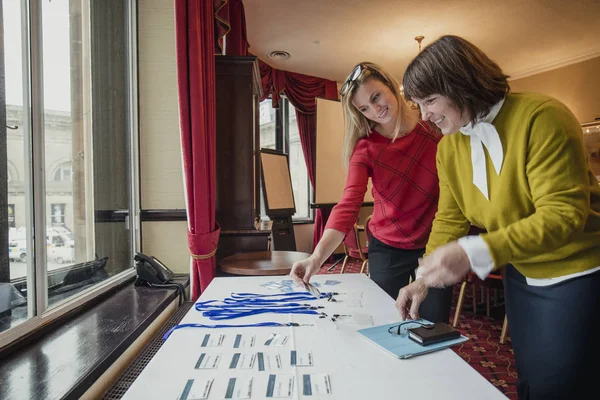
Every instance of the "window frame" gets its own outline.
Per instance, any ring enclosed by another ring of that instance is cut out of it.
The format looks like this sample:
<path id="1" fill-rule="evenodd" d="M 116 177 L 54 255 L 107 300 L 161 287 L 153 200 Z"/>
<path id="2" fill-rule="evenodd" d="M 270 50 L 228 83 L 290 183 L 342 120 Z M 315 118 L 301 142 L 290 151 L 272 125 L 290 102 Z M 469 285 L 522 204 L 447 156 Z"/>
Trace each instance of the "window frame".
<path id="1" fill-rule="evenodd" d="M 281 96 L 280 101 L 280 107 L 275 109 L 275 150 L 283 152 L 289 156 L 290 140 L 289 117 L 289 101 L 285 96 Z M 314 224 L 314 210 L 311 206 L 311 204 L 314 200 L 314 193 L 309 179 L 307 179 L 308 200 L 307 205 L 309 213 L 309 217 L 293 217 L 292 220 L 293 224 Z M 270 101 L 271 97 L 268 98 Z"/>
<path id="2" fill-rule="evenodd" d="M 27 274 L 27 287 L 34 289 L 28 297 L 28 313 L 32 317 L 0 333 L 0 350 L 26 337 L 83 306 L 135 277 L 136 273 L 133 267 L 133 255 L 140 247 L 141 240 L 139 166 L 139 152 L 137 63 L 137 0 L 131 0 L 127 2 L 124 28 L 126 29 L 125 39 L 128 47 L 126 77 L 129 87 L 126 98 L 129 108 L 128 140 L 130 148 L 129 163 L 129 214 L 126 218 L 126 226 L 129 230 L 131 263 L 126 269 L 48 309 L 48 292 L 46 234 L 39 231 L 46 229 L 46 184 L 44 148 L 44 140 L 43 61 L 42 2 L 38 0 L 22 1 L 23 79 L 24 104 L 29 104 L 24 109 L 25 126 L 23 128 L 24 142 L 31 150 L 25 158 L 25 176 L 26 228 L 32 233 L 27 236 L 27 247 L 33 249 L 32 265 Z"/>

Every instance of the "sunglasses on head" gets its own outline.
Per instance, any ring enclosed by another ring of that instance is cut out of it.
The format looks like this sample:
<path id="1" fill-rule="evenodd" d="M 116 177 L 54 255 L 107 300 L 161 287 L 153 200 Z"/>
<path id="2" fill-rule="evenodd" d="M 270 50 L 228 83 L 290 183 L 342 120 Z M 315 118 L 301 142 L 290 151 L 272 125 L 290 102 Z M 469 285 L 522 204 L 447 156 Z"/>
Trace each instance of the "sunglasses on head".
<path id="1" fill-rule="evenodd" d="M 346 81 L 345 82 L 342 86 L 339 92 L 340 96 L 345 96 L 348 92 L 351 87 L 353 82 L 357 80 L 361 75 L 364 70 L 368 69 L 368 67 L 361 64 L 358 64 L 353 70 Z"/>

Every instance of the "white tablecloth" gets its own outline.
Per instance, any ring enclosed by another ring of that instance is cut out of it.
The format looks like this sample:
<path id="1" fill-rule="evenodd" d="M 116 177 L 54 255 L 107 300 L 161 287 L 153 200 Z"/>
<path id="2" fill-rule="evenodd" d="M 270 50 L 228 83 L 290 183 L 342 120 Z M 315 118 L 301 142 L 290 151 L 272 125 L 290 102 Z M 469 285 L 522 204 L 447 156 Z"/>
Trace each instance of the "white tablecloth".
<path id="1" fill-rule="evenodd" d="M 396 359 L 360 336 L 355 330 L 364 327 L 352 323 L 352 318 L 344 317 L 333 323 L 312 315 L 290 315 L 266 314 L 224 321 L 210 321 L 192 307 L 180 323 L 201 323 L 214 325 L 219 323 L 240 324 L 269 321 L 315 324 L 308 327 L 268 327 L 205 329 L 201 328 L 186 328 L 175 331 L 160 349 L 123 397 L 124 400 L 139 399 L 178 399 L 189 379 L 214 379 L 208 399 L 224 399 L 229 377 L 253 377 L 252 400 L 265 398 L 269 373 L 295 375 L 293 399 L 364 399 L 373 400 L 397 398 L 408 399 L 459 399 L 463 400 L 502 399 L 507 398 L 450 349 L 405 360 Z M 312 279 L 322 284 L 327 280 L 338 280 L 343 283 L 333 286 L 319 286 L 320 291 L 334 291 L 349 294 L 337 296 L 342 300 L 354 298 L 362 292 L 362 308 L 319 300 L 313 303 L 325 305 L 324 312 L 328 314 L 370 315 L 375 325 L 399 321 L 399 316 L 392 299 L 365 275 L 361 274 L 318 275 Z M 201 301 L 227 298 L 232 292 L 279 293 L 259 285 L 269 281 L 282 281 L 288 276 L 216 278 L 201 297 Z M 229 369 L 229 362 L 235 352 L 278 352 L 284 365 L 281 371 L 259 371 L 256 365 L 251 369 Z M 306 397 L 302 393 L 302 375 L 324 373 L 329 374 L 332 394 Z M 222 358 L 218 368 L 199 370 L 194 367 L 201 353 L 221 353 Z M 312 351 L 314 366 L 290 366 L 290 350 Z M 235 334 L 256 335 L 256 345 L 251 348 L 233 349 Z M 227 335 L 221 347 L 200 347 L 206 333 Z M 287 334 L 289 339 L 284 347 L 263 346 L 271 333 Z"/>

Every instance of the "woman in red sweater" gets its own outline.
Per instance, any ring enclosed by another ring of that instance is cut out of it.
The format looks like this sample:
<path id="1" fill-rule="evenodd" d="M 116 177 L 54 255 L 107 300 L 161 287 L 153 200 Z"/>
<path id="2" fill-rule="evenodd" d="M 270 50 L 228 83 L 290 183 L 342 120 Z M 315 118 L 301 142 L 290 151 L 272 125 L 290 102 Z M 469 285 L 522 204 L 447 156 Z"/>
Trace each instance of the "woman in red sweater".
<path id="1" fill-rule="evenodd" d="M 362 62 L 355 67 L 340 90 L 345 122 L 344 160 L 348 169 L 347 181 L 342 198 L 332 211 L 321 239 L 310 257 L 293 264 L 291 275 L 296 281 L 308 282 L 338 246 L 356 222 L 370 178 L 373 186 L 374 210 L 369 226 L 373 236 L 369 243 L 369 269 L 371 279 L 396 300 L 400 288 L 406 286 L 418 265 L 418 261 L 423 255 L 437 208 L 439 191 L 436 167 L 436 149 L 441 136 L 431 127 L 420 121 L 418 110 L 411 109 L 400 93 L 398 81 L 377 64 Z M 432 291 L 420 309 L 421 316 L 435 322 L 448 322 L 451 299 L 451 289 Z"/>

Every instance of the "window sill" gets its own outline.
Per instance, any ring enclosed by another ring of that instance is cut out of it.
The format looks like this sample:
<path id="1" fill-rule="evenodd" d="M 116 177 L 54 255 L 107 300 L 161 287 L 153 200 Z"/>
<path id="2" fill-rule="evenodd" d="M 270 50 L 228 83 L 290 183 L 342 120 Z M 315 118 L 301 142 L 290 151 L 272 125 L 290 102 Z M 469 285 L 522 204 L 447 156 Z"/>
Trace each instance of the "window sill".
<path id="1" fill-rule="evenodd" d="M 111 366 L 148 327 L 173 303 L 177 304 L 178 296 L 174 289 L 141 287 L 135 287 L 132 282 L 123 286 L 120 290 L 63 323 L 40 338 L 25 343 L 18 349 L 11 349 L 11 354 L 3 355 L 0 364 L 0 376 L 2 380 L 0 387 L 0 399 L 51 398 L 79 399 Z M 188 287 L 190 279 L 186 276 L 177 280 Z"/>

